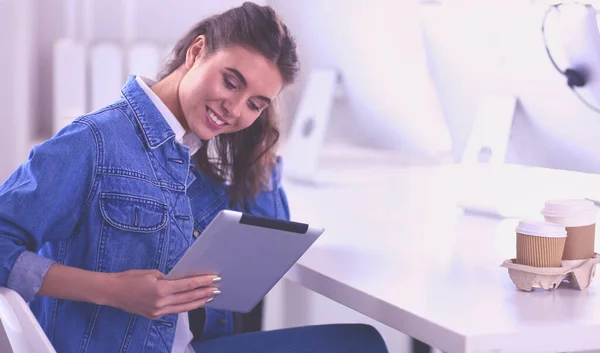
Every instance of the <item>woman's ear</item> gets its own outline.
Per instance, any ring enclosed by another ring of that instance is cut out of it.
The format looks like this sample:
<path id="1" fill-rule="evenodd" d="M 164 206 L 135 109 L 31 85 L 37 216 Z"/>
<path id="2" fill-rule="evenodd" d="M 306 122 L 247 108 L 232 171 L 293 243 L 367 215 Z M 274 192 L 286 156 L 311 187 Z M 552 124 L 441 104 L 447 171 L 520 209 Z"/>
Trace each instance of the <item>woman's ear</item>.
<path id="1" fill-rule="evenodd" d="M 188 49 L 186 55 L 186 62 L 185 60 L 186 69 L 189 70 L 193 67 L 194 63 L 201 58 L 205 51 L 206 38 L 205 35 L 201 35 L 196 38 L 192 44 Z"/>

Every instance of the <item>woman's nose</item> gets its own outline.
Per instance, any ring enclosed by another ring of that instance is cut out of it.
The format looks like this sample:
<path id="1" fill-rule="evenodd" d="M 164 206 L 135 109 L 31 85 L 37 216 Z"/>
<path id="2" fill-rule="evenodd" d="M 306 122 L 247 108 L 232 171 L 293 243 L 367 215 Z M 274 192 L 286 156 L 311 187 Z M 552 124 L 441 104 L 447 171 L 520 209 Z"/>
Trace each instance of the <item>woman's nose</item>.
<path id="1" fill-rule="evenodd" d="M 228 117 L 237 118 L 241 115 L 242 101 L 243 99 L 239 98 L 237 99 L 232 99 L 226 100 L 223 102 L 223 106 L 224 110 Z"/>

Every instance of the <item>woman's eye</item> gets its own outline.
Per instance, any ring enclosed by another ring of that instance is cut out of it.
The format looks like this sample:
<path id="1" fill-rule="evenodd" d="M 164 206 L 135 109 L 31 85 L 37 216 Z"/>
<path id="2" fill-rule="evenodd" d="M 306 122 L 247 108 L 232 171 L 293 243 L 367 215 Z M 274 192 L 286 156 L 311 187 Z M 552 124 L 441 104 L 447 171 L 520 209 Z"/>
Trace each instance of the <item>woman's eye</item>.
<path id="1" fill-rule="evenodd" d="M 231 81 L 228 78 L 224 77 L 223 80 L 225 87 L 229 89 L 237 89 L 236 85 Z"/>
<path id="2" fill-rule="evenodd" d="M 256 111 L 260 111 L 260 107 L 251 101 L 249 103 L 250 108 Z"/>

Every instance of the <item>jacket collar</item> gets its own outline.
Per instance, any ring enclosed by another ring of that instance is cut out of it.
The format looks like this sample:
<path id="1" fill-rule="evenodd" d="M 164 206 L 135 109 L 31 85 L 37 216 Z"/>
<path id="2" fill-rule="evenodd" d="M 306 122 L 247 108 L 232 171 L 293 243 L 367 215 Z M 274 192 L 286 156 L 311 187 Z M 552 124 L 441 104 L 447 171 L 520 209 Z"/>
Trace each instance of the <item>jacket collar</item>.
<path id="1" fill-rule="evenodd" d="M 155 149 L 168 140 L 175 137 L 175 133 L 152 101 L 136 81 L 135 76 L 131 75 L 121 90 L 122 95 L 133 111 L 136 119 L 141 129 L 147 144 L 151 149 Z"/>

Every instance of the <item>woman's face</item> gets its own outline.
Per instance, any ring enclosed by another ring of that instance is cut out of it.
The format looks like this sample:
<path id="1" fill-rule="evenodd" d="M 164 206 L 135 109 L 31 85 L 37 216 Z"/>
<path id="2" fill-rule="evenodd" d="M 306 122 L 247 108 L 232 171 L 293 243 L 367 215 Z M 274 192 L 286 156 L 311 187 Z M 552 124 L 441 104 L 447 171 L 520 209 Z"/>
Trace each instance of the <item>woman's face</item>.
<path id="1" fill-rule="evenodd" d="M 242 130 L 250 126 L 269 105 L 275 98 L 283 86 L 282 78 L 277 67 L 260 54 L 240 46 L 234 46 L 220 50 L 208 57 L 204 53 L 204 37 L 200 36 L 188 50 L 185 65 L 187 70 L 180 83 L 178 95 L 186 130 L 191 130 L 203 140 L 207 140 L 219 134 L 230 133 Z"/>

